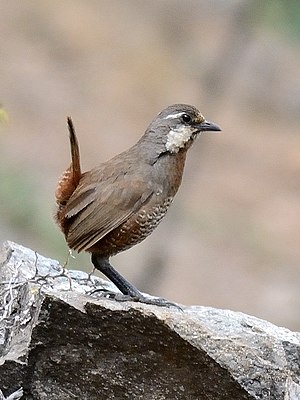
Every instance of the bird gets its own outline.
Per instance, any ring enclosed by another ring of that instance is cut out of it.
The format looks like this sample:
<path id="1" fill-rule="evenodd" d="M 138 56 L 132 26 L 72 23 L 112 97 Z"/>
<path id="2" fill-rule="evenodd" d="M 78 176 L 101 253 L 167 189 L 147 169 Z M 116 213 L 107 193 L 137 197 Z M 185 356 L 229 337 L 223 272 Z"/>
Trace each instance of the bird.
<path id="1" fill-rule="evenodd" d="M 185 104 L 173 104 L 161 111 L 152 121 L 141 138 L 133 146 L 87 172 L 81 172 L 79 145 L 71 116 L 67 118 L 71 151 L 71 164 L 59 180 L 55 194 L 57 207 L 55 217 L 57 223 L 64 235 L 69 248 L 78 252 L 84 251 L 91 254 L 91 261 L 95 268 L 103 273 L 119 290 L 124 299 L 145 303 L 160 305 L 166 305 L 167 301 L 162 298 L 147 297 L 117 271 L 110 262 L 111 257 L 139 243 L 152 233 L 166 214 L 181 184 L 187 152 L 197 137 L 204 132 L 221 131 L 220 127 L 213 122 L 206 120 L 199 110 L 193 106 Z"/>

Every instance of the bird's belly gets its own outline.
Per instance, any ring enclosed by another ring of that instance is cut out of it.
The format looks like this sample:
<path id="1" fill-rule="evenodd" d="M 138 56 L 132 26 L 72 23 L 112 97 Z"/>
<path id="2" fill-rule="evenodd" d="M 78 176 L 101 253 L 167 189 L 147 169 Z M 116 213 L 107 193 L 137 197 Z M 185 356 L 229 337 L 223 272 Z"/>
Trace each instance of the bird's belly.
<path id="1" fill-rule="evenodd" d="M 120 226 L 116 228 L 89 249 L 87 251 L 97 253 L 100 255 L 109 257 L 127 249 L 139 243 L 152 233 L 152 232 L 157 226 L 165 215 L 174 197 L 167 197 L 164 202 L 157 204 L 151 206 L 147 205 L 143 207 Z"/>

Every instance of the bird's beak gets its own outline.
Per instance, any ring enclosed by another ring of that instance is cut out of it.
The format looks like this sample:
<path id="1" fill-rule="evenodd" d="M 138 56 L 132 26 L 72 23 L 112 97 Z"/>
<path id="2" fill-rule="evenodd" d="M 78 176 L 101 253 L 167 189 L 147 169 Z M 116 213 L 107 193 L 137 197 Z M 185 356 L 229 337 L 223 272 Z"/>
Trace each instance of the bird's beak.
<path id="1" fill-rule="evenodd" d="M 222 130 L 218 125 L 213 122 L 205 120 L 199 124 L 197 124 L 197 129 L 200 131 L 198 132 L 211 131 L 220 131 Z"/>

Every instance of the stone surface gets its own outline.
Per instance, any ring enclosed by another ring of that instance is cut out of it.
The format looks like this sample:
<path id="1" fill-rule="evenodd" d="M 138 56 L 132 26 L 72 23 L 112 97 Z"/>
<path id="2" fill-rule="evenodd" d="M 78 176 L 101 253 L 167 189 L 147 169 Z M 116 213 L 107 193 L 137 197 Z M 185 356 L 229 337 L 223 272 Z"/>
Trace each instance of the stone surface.
<path id="1" fill-rule="evenodd" d="M 5 242 L 0 254 L 0 387 L 3 393 L 2 398 L 19 399 L 21 386 L 24 391 L 23 399 L 147 399 L 151 400 L 176 399 L 238 399 L 256 399 L 293 400 L 300 399 L 300 334 L 275 326 L 268 322 L 240 313 L 197 306 L 179 309 L 153 306 L 130 302 L 118 302 L 103 297 L 107 291 L 114 290 L 114 285 L 79 271 L 64 271 L 57 261 L 48 259 L 12 242 Z"/>

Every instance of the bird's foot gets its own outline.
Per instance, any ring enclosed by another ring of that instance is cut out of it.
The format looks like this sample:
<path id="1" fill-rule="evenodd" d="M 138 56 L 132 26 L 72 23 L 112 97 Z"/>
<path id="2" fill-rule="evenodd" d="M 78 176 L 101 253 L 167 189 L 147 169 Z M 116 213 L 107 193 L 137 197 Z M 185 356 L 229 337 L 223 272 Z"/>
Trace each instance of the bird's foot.
<path id="1" fill-rule="evenodd" d="M 169 301 L 163 298 L 157 297 L 148 297 L 141 295 L 142 296 L 135 297 L 131 297 L 130 296 L 129 301 L 133 301 L 138 302 L 145 304 L 154 305 L 162 307 L 168 307 L 166 308 L 173 307 L 181 311 L 183 311 L 183 309 L 177 304 Z"/>
<path id="2" fill-rule="evenodd" d="M 112 292 L 111 291 L 96 289 L 91 294 L 101 291 L 100 297 L 105 298 L 119 302 L 123 302 L 132 301 L 134 302 L 152 305 L 167 307 L 173 307 L 178 309 L 182 311 L 182 308 L 177 304 L 169 301 L 163 298 L 151 297 L 147 297 L 141 294 L 136 295 L 132 295 Z"/>

